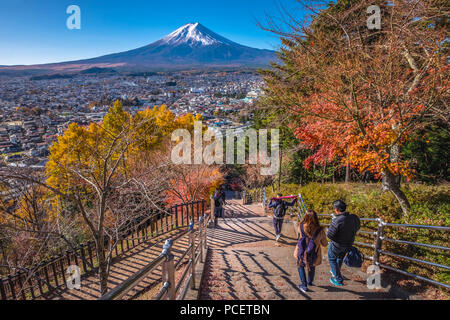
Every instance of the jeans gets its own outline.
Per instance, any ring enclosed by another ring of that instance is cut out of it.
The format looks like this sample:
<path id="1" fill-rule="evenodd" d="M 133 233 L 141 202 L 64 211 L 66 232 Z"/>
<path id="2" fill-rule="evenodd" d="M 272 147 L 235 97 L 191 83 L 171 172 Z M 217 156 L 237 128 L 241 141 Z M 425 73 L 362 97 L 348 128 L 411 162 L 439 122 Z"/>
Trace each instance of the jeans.
<path id="1" fill-rule="evenodd" d="M 345 256 L 350 249 L 351 248 L 345 247 L 339 247 L 335 246 L 332 242 L 330 242 L 328 250 L 328 259 L 330 264 L 331 270 L 333 274 L 335 279 L 340 283 L 344 282 L 343 281 L 343 278 L 340 270 L 342 266 L 343 260 Z"/>
<path id="2" fill-rule="evenodd" d="M 281 219 L 273 218 L 273 222 L 275 233 L 276 235 L 280 235 L 281 234 L 283 222 L 285 220 Z"/>
<path id="3" fill-rule="evenodd" d="M 315 267 L 311 267 L 308 273 L 308 277 L 307 279 L 305 269 L 304 267 L 300 267 L 299 266 L 298 271 L 300 277 L 301 283 L 302 286 L 307 287 L 308 285 L 312 285 L 314 280 L 315 274 Z"/>
<path id="4" fill-rule="evenodd" d="M 223 213 L 223 207 L 215 207 L 215 216 L 218 217 L 222 217 Z"/>

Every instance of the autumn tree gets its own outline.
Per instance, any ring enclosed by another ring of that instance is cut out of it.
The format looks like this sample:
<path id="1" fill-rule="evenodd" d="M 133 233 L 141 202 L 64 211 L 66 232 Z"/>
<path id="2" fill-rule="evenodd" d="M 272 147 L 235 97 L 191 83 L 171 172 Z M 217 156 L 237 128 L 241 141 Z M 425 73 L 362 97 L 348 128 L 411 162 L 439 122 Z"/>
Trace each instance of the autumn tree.
<path id="1" fill-rule="evenodd" d="M 95 243 L 98 260 L 98 271 L 101 293 L 106 293 L 110 265 L 112 260 L 112 252 L 123 235 L 122 232 L 129 221 L 148 213 L 153 206 L 147 201 L 147 197 L 156 197 L 165 189 L 162 182 L 160 167 L 166 165 L 158 163 L 150 164 L 140 172 L 133 171 L 132 160 L 145 146 L 142 137 L 158 135 L 159 126 L 150 124 L 158 121 L 153 113 L 141 118 L 134 118 L 123 110 L 121 104 L 116 102 L 105 116 L 103 124 L 92 123 L 86 128 L 73 123 L 51 148 L 45 175 L 34 175 L 19 168 L 4 168 L 2 177 L 4 181 L 22 181 L 40 186 L 50 193 L 49 200 L 50 204 L 47 208 L 47 217 L 58 219 L 67 214 L 69 207 L 75 221 L 81 223 L 90 234 Z M 142 185 L 151 181 L 154 193 L 149 196 L 147 188 L 145 197 L 142 193 Z M 24 217 L 28 211 L 22 210 Z"/>
<path id="2" fill-rule="evenodd" d="M 305 162 L 306 167 L 314 163 L 323 164 L 339 159 L 344 165 L 348 163 L 361 171 L 370 171 L 382 178 L 382 188 L 393 193 L 406 214 L 410 205 L 400 186 L 400 176 L 411 178 L 414 174 L 407 160 L 402 157 L 402 147 L 413 133 L 422 128 L 427 121 L 434 117 L 448 118 L 448 49 L 447 27 L 448 8 L 443 1 L 428 0 L 414 1 L 370 1 L 366 0 L 310 1 L 298 1 L 304 10 L 310 13 L 303 21 L 285 12 L 282 25 L 270 18 L 264 28 L 281 36 L 283 44 L 279 54 L 282 63 L 274 65 L 274 70 L 263 72 L 267 87 L 266 93 L 274 106 L 289 111 L 293 117 L 291 125 L 302 145 L 314 152 Z M 366 10 L 373 5 L 378 5 L 381 13 L 381 30 L 369 28 L 367 22 L 369 15 Z"/>
<path id="3" fill-rule="evenodd" d="M 164 155 L 165 159 L 164 161 L 170 164 L 167 176 L 169 186 L 166 193 L 166 201 L 171 204 L 175 203 L 195 201 L 202 199 L 209 199 L 209 197 L 224 181 L 222 172 L 219 165 L 209 165 L 204 163 L 198 164 L 193 163 L 187 164 L 176 164 L 172 163 L 172 150 L 179 141 L 167 141 L 166 143 L 169 147 Z M 187 114 L 178 118 L 174 122 L 174 129 L 186 129 L 192 138 L 194 134 L 194 123 L 203 121 L 201 115 Z M 190 147 L 190 160 L 194 159 L 195 149 Z M 201 129 L 203 136 L 208 129 L 204 124 Z M 207 146 L 203 144 L 201 153 L 204 153 Z M 215 140 L 208 142 L 212 145 Z"/>
<path id="4" fill-rule="evenodd" d="M 0 163 L 0 186 L 2 190 L 0 200 L 0 233 L 3 237 L 0 241 L 1 267 L 9 273 L 19 270 L 24 271 L 29 271 L 29 267 L 37 264 L 52 255 L 60 253 L 61 249 L 73 249 L 78 244 L 74 240 L 81 234 L 76 232 L 80 230 L 78 221 L 70 214 L 60 212 L 57 216 L 53 214 L 56 210 L 52 210 L 52 193 L 42 186 L 44 182 L 42 172 L 31 168 L 6 167 L 5 163 Z M 40 278 L 39 275 L 30 273 L 29 276 Z"/>
<path id="5" fill-rule="evenodd" d="M 65 132 L 50 149 L 50 156 L 44 172 L 34 172 L 30 169 L 3 166 L 0 171 L 0 182 L 5 190 L 14 190 L 13 185 L 7 185 L 10 181 L 22 183 L 24 191 L 38 190 L 34 201 L 26 201 L 28 198 L 22 196 L 11 202 L 4 200 L 0 213 L 4 227 L 19 232 L 26 228 L 44 237 L 35 241 L 38 245 L 49 242 L 49 237 L 63 239 L 68 245 L 73 247 L 69 234 L 73 226 L 81 227 L 95 243 L 95 248 L 98 261 L 98 274 L 101 294 L 105 294 L 114 250 L 120 241 L 127 233 L 131 222 L 148 218 L 154 211 L 164 212 L 170 192 L 182 195 L 181 202 L 205 198 L 218 177 L 207 167 L 185 168 L 178 168 L 170 162 L 171 132 L 179 127 L 193 131 L 194 122 L 202 117 L 188 114 L 177 118 L 164 106 L 142 111 L 133 116 L 123 110 L 121 103 L 117 101 L 109 110 L 101 124 L 93 123 L 85 127 L 72 122 Z M 58 228 L 61 223 L 65 228 Z"/>

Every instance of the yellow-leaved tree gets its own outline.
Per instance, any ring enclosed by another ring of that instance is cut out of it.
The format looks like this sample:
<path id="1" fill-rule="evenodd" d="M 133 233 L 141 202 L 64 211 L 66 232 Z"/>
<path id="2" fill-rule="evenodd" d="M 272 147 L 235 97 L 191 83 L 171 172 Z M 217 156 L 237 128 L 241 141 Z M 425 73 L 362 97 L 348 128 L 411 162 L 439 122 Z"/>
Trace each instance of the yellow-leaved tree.
<path id="1" fill-rule="evenodd" d="M 164 210 L 164 204 L 170 203 L 166 198 L 169 190 L 183 191 L 180 201 L 204 198 L 221 178 L 220 172 L 216 168 L 200 167 L 177 167 L 171 161 L 171 135 L 174 130 L 181 128 L 193 131 L 195 121 L 202 120 L 201 116 L 188 114 L 177 118 L 166 106 L 156 107 L 138 112 L 134 117 L 124 110 L 121 103 L 117 101 L 109 110 L 100 124 L 94 122 L 85 127 L 75 123 L 70 124 L 67 129 L 50 148 L 50 154 L 44 175 L 40 176 L 19 170 L 5 170 L 4 178 L 26 181 L 25 185 L 33 184 L 42 189 L 46 205 L 46 220 L 51 221 L 70 221 L 80 224 L 95 242 L 100 288 L 100 294 L 105 294 L 114 250 L 118 244 L 127 234 L 130 222 L 144 219 L 155 209 Z M 29 207 L 24 204 L 18 207 L 20 216 L 27 216 Z M 66 240 L 65 228 L 60 228 L 61 237 Z"/>

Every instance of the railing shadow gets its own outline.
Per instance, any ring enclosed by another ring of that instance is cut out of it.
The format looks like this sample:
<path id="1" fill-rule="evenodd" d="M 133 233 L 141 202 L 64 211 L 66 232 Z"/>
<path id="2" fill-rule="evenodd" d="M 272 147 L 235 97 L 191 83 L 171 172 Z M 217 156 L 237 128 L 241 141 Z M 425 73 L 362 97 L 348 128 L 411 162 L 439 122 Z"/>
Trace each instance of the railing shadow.
<path id="1" fill-rule="evenodd" d="M 165 241 L 174 236 L 174 234 L 165 234 L 151 242 L 143 243 L 139 246 L 130 250 L 123 258 L 112 265 L 108 281 L 108 290 L 113 289 L 159 256 Z M 81 290 L 75 289 L 59 288 L 50 295 L 45 299 L 60 300 L 97 299 L 101 297 L 99 282 L 96 274 L 91 274 L 81 278 Z M 135 287 L 127 296 L 134 297 L 152 289 L 161 282 L 161 268 L 157 268 Z M 188 239 L 181 239 L 174 246 L 173 253 L 177 261 L 179 258 L 189 245 Z M 176 234 L 181 233 L 183 230 L 179 230 Z"/>

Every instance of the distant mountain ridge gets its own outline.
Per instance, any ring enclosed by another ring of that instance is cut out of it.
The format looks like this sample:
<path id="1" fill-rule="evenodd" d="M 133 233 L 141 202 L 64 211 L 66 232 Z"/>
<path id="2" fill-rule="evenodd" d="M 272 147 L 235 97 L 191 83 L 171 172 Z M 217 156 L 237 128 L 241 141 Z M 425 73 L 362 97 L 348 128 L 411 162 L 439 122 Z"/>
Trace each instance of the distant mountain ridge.
<path id="1" fill-rule="evenodd" d="M 267 67 L 276 57 L 275 51 L 253 48 L 236 43 L 217 34 L 197 22 L 186 24 L 163 38 L 149 45 L 129 51 L 106 55 L 95 58 L 61 63 L 27 66 L 0 67 L 0 70 L 24 70 L 43 69 L 56 72 L 77 72 L 93 68 L 140 69 L 176 69 L 200 67 Z"/>

